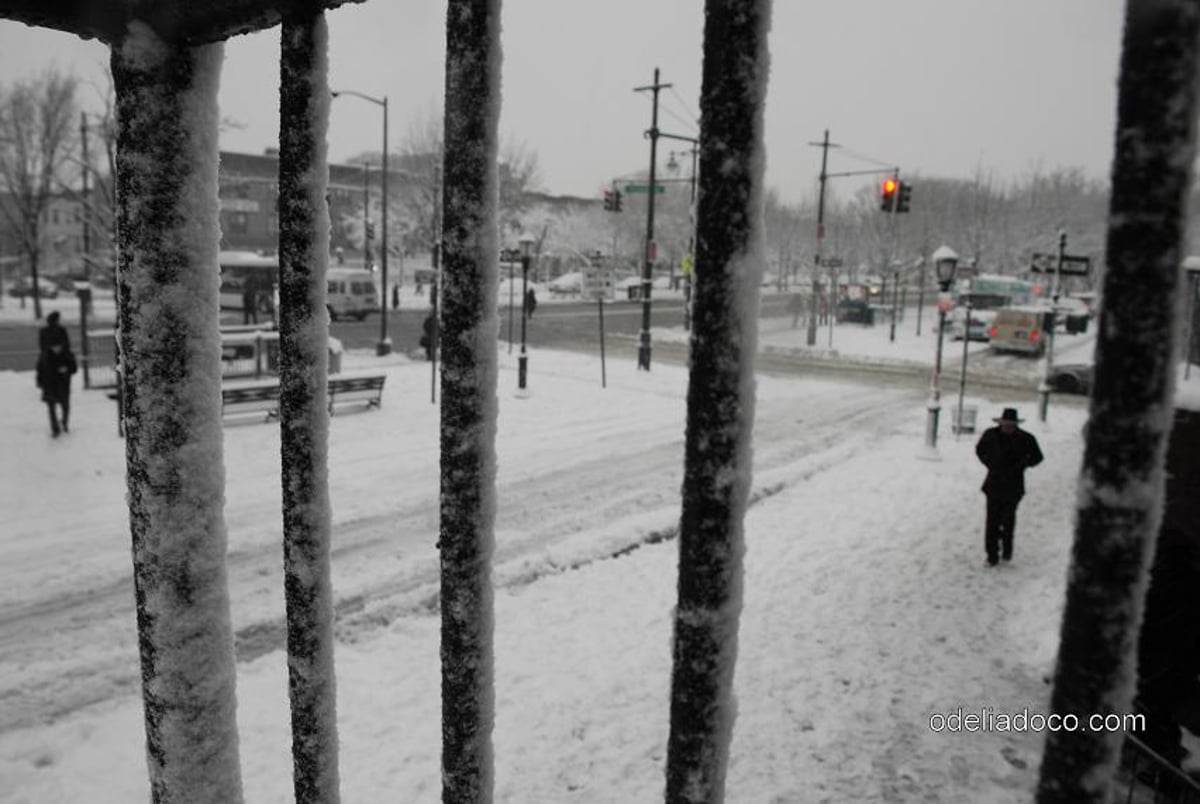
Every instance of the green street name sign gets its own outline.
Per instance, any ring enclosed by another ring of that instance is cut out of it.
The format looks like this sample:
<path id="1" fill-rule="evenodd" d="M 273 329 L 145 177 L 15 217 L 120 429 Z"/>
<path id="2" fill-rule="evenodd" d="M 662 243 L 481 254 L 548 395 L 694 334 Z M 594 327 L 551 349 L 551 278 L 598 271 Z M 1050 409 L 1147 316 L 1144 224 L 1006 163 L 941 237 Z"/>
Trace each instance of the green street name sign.
<path id="1" fill-rule="evenodd" d="M 625 187 L 626 192 L 635 193 L 648 193 L 650 189 L 650 186 L 646 184 L 627 184 Z M 665 185 L 659 184 L 654 184 L 654 190 L 655 194 L 661 194 L 665 192 Z"/>

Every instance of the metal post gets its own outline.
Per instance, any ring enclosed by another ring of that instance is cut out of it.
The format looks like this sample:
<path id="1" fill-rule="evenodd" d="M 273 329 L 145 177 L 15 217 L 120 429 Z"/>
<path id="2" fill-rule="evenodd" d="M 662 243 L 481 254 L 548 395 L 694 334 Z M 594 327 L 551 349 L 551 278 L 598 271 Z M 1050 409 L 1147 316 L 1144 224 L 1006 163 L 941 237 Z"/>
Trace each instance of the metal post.
<path id="1" fill-rule="evenodd" d="M 597 297 L 598 309 L 599 328 L 600 344 L 600 355 L 602 375 L 602 388 L 606 388 L 606 372 L 605 349 L 604 315 L 603 310 L 603 298 Z"/>
<path id="2" fill-rule="evenodd" d="M 527 386 L 527 360 L 526 337 L 526 323 L 528 312 L 527 308 L 528 274 L 530 259 L 529 255 L 522 255 L 522 262 L 523 290 L 522 297 L 521 338 L 520 352 L 518 360 L 518 389 L 524 391 Z"/>
<path id="3" fill-rule="evenodd" d="M 1050 393 L 1050 386 L 1049 382 L 1053 369 L 1054 334 L 1056 327 L 1056 318 L 1062 272 L 1066 248 L 1067 235 L 1065 231 L 1059 230 L 1058 254 L 1054 280 L 1052 286 L 1052 307 L 1048 317 L 1047 347 L 1043 362 L 1044 370 L 1038 389 L 1039 395 L 1039 421 L 1044 423 L 1047 419 Z"/>
<path id="4" fill-rule="evenodd" d="M 382 183 L 381 240 L 381 267 L 380 340 L 377 346 L 377 355 L 381 356 L 390 354 L 392 346 L 388 331 L 386 295 L 388 291 L 388 204 L 389 198 L 388 185 L 388 100 L 386 95 L 382 97 L 383 125 Z"/>
<path id="5" fill-rule="evenodd" d="M 511 253 L 507 255 L 509 267 L 509 282 L 510 292 L 508 322 L 508 354 L 512 354 L 513 339 L 513 318 L 515 301 L 514 296 L 515 287 L 514 280 L 513 256 Z"/>
<path id="6" fill-rule="evenodd" d="M 963 423 L 963 414 L 965 390 L 967 374 L 968 348 L 970 341 L 970 325 L 972 308 L 970 301 L 971 297 L 968 293 L 967 297 L 966 314 L 967 328 L 963 340 L 963 350 L 960 374 L 959 394 L 958 398 L 956 435 L 961 434 Z"/>
<path id="7" fill-rule="evenodd" d="M 77 293 L 80 304 L 81 349 L 83 382 L 84 388 L 91 388 L 89 369 L 90 357 L 90 348 L 88 334 L 88 311 L 91 295 L 90 285 L 78 288 Z"/>
<path id="8" fill-rule="evenodd" d="M 936 448 L 937 442 L 940 408 L 940 379 L 945 318 L 945 313 L 939 304 L 938 325 L 935 366 L 931 381 L 930 395 L 927 404 L 926 445 L 931 448 Z"/>
<path id="9" fill-rule="evenodd" d="M 917 307 L 916 335 L 918 338 L 921 334 L 922 315 L 924 299 L 924 294 L 926 282 L 926 270 L 923 256 L 921 260 Z"/>

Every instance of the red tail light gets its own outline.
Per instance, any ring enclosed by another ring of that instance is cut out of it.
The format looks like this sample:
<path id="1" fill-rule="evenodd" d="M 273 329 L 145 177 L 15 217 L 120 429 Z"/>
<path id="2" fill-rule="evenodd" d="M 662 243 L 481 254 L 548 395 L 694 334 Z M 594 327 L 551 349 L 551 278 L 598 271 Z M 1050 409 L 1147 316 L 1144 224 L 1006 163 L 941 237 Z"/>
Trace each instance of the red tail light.
<path id="1" fill-rule="evenodd" d="M 992 326 L 989 330 L 989 338 L 996 338 L 998 334 L 998 329 L 996 326 Z"/>
<path id="2" fill-rule="evenodd" d="M 1036 341 L 1040 337 L 1040 333 L 1036 330 L 1031 330 L 1029 337 L 1031 341 Z"/>

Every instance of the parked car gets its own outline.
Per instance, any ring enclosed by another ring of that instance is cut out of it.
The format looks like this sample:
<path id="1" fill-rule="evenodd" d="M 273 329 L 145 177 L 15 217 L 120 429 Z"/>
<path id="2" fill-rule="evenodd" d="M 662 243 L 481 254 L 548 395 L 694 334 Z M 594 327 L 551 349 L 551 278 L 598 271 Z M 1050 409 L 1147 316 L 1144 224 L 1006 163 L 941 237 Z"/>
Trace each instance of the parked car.
<path id="1" fill-rule="evenodd" d="M 38 295 L 42 298 L 53 299 L 58 297 L 59 290 L 52 281 L 45 278 L 39 278 L 38 287 Z M 13 285 L 9 290 L 9 295 L 14 298 L 31 297 L 33 295 L 31 283 L 26 280 L 20 280 Z"/>
<path id="2" fill-rule="evenodd" d="M 874 311 L 867 301 L 859 299 L 844 299 L 838 302 L 836 310 L 836 321 L 840 323 L 860 323 L 870 326 L 874 324 Z"/>
<path id="3" fill-rule="evenodd" d="M 1052 390 L 1061 393 L 1086 395 L 1090 394 L 1093 382 L 1094 366 L 1089 364 L 1070 364 L 1054 367 L 1048 378 L 1048 383 Z"/>

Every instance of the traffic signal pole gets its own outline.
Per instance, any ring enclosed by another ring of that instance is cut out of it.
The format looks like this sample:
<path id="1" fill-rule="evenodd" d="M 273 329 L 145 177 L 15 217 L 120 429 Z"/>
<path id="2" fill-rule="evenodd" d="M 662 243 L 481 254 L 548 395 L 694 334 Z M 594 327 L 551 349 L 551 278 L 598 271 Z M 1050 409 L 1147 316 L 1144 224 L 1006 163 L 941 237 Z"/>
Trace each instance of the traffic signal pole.
<path id="1" fill-rule="evenodd" d="M 828 148 L 840 146 L 829 141 L 829 132 L 826 128 L 822 142 L 817 143 L 811 142 L 807 144 L 822 147 L 821 171 L 819 177 L 819 189 L 816 243 L 812 283 L 812 294 L 810 302 L 810 313 L 806 339 L 807 346 L 814 346 L 816 342 L 817 330 L 817 302 L 819 283 L 819 277 L 822 265 L 822 249 L 824 234 L 824 206 L 826 182 L 828 178 L 827 169 Z"/>
<path id="2" fill-rule="evenodd" d="M 658 119 L 658 96 L 661 89 L 670 87 L 672 84 L 661 84 L 659 80 L 660 70 L 656 67 L 654 71 L 654 80 L 652 85 L 634 88 L 637 92 L 652 91 L 652 125 L 646 135 L 651 141 L 647 216 L 647 231 L 644 246 L 642 282 L 642 298 L 643 304 L 642 323 L 639 335 L 638 368 L 649 371 L 651 358 L 650 328 L 651 322 L 651 304 L 652 272 L 654 257 L 654 221 L 656 178 L 656 155 L 659 132 L 657 123 Z"/>

